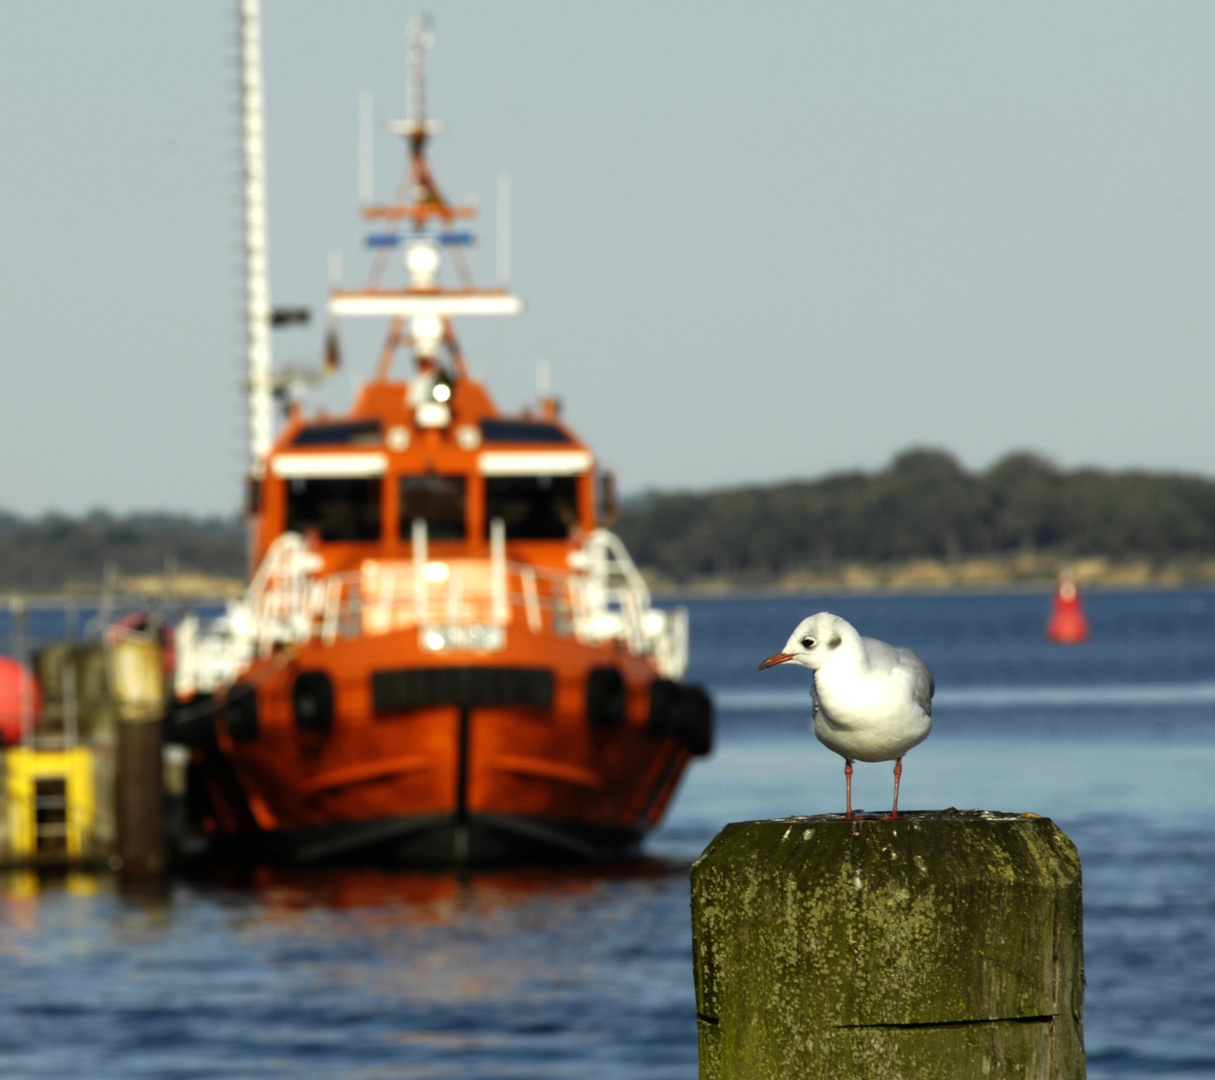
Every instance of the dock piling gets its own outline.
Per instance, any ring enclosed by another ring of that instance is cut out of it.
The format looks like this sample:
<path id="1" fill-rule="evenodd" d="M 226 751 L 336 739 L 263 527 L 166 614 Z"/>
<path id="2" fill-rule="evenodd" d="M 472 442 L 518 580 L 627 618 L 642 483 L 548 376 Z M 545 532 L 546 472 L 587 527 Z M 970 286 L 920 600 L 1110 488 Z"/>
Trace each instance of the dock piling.
<path id="1" fill-rule="evenodd" d="M 164 805 L 162 718 L 166 704 L 161 643 L 145 634 L 131 633 L 113 636 L 108 643 L 107 658 L 110 686 L 118 711 L 117 736 L 117 764 L 115 786 L 118 867 L 129 877 L 154 876 L 165 870 L 166 846 Z"/>
<path id="2" fill-rule="evenodd" d="M 1082 1022 L 1083 990 L 1080 863 L 1073 844 L 1048 818 L 953 810 L 907 814 L 899 820 L 845 819 L 835 814 L 726 825 L 692 869 L 692 912 L 701 1080 L 763 1080 L 794 1076 L 807 1080 L 973 1080 L 1077 1080 L 1085 1075 Z"/>

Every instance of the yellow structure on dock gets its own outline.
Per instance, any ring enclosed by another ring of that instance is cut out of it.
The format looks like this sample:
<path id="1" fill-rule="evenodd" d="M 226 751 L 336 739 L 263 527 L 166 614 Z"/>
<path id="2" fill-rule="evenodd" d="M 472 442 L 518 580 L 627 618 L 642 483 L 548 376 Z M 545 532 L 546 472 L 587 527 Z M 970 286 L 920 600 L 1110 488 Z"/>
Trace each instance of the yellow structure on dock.
<path id="1" fill-rule="evenodd" d="M 42 705 L 20 744 L 0 750 L 0 867 L 72 866 L 99 861 L 120 868 L 132 855 L 158 872 L 163 863 L 163 796 L 160 721 L 166 706 L 162 646 L 156 635 L 111 624 L 99 640 L 86 642 L 60 641 L 46 645 L 34 656 L 32 667 L 42 692 Z"/>
<path id="2" fill-rule="evenodd" d="M 4 782 L 6 861 L 25 863 L 79 861 L 95 853 L 97 814 L 96 754 L 90 747 L 81 746 L 56 750 L 42 750 L 22 746 L 9 749 L 4 755 Z"/>

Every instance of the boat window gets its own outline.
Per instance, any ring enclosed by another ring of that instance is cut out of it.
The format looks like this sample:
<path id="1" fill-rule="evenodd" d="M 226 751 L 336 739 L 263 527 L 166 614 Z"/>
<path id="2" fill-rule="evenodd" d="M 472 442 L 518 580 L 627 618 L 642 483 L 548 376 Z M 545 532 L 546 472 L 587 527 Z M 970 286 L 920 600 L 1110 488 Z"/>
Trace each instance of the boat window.
<path id="1" fill-rule="evenodd" d="M 481 421 L 482 440 L 487 443 L 504 442 L 556 443 L 567 444 L 571 441 L 567 434 L 556 425 L 536 422 L 495 419 L 485 419 Z"/>
<path id="2" fill-rule="evenodd" d="M 521 476 L 517 477 L 487 477 L 486 482 L 486 525 L 496 517 L 503 518 L 507 537 L 514 539 L 565 539 L 578 522 L 576 491 L 577 477 Z"/>
<path id="3" fill-rule="evenodd" d="M 293 446 L 321 445 L 372 445 L 381 443 L 381 427 L 378 420 L 371 420 L 310 426 L 302 429 L 294 437 Z"/>
<path id="4" fill-rule="evenodd" d="M 465 537 L 465 477 L 439 476 L 402 476 L 400 480 L 400 536 L 410 538 L 413 519 L 422 518 L 427 522 L 428 536 L 432 539 L 461 539 Z"/>
<path id="5" fill-rule="evenodd" d="M 362 541 L 379 539 L 381 530 L 381 478 L 294 478 L 287 481 L 287 530 L 303 533 L 314 529 L 323 541 Z"/>

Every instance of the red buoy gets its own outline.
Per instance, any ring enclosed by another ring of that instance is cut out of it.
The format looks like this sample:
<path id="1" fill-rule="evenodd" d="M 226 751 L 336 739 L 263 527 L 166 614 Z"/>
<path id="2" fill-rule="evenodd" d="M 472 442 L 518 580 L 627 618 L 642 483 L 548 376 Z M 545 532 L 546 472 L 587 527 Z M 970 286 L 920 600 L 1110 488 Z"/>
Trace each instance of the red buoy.
<path id="1" fill-rule="evenodd" d="M 20 742 L 25 724 L 31 728 L 41 709 L 41 694 L 40 687 L 30 671 L 20 663 L 8 657 L 0 656 L 0 745 L 12 745 Z"/>
<path id="2" fill-rule="evenodd" d="M 1077 644 L 1088 640 L 1090 636 L 1090 628 L 1082 608 L 1080 597 L 1074 580 L 1070 575 L 1065 574 L 1060 577 L 1052 602 L 1052 614 L 1046 626 L 1046 636 L 1052 642 L 1059 644 Z"/>

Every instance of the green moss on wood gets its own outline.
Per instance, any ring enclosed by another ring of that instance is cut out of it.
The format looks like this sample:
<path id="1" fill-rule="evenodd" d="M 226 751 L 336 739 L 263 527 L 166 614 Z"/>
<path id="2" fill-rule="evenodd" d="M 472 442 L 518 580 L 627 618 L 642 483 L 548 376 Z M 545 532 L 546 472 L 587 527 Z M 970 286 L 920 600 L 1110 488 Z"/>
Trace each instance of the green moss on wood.
<path id="1" fill-rule="evenodd" d="M 910 815 L 901 821 L 845 820 L 831 815 L 727 825 L 694 866 L 692 880 L 695 975 L 701 1034 L 701 1077 L 706 1078 L 822 1077 L 826 1080 L 889 1077 L 1083 1077 L 1080 865 L 1074 844 L 1045 817 L 953 812 Z"/>

